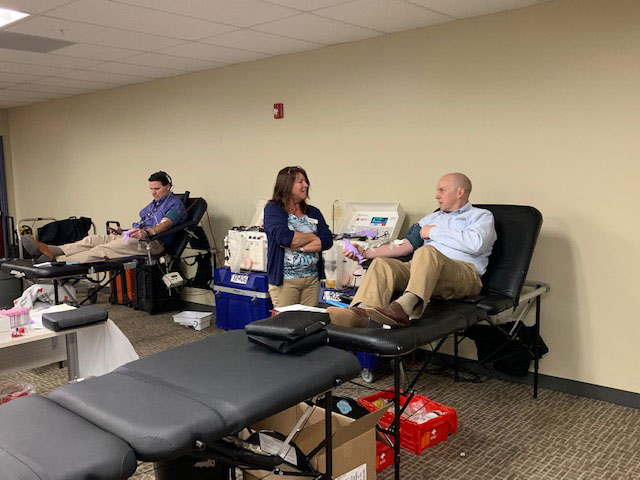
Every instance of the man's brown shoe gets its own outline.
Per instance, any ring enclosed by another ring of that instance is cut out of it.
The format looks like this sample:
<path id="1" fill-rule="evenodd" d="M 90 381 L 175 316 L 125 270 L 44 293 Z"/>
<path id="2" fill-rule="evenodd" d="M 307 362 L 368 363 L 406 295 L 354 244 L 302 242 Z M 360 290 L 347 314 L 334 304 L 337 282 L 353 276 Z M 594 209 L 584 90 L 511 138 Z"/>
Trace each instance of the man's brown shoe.
<path id="1" fill-rule="evenodd" d="M 397 302 L 392 302 L 389 306 L 383 307 L 367 308 L 366 312 L 371 319 L 379 323 L 399 327 L 405 327 L 410 325 L 410 320 L 408 316 Z"/>
<path id="2" fill-rule="evenodd" d="M 29 235 L 24 235 L 21 239 L 23 247 L 33 258 L 39 259 L 39 257 L 43 255 L 48 257 L 48 261 L 54 260 L 55 257 L 46 244 L 37 241 Z"/>
<path id="3" fill-rule="evenodd" d="M 336 307 L 328 307 L 327 310 L 332 324 L 337 326 L 362 328 L 367 326 L 369 320 L 366 312 L 363 308 L 357 307 L 342 308 Z"/>

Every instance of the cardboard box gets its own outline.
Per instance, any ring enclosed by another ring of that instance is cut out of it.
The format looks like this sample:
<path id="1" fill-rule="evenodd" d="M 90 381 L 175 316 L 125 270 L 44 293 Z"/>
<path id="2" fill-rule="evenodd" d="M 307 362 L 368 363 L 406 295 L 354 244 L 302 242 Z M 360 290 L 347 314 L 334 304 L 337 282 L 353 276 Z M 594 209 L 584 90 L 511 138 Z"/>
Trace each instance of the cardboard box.
<path id="1" fill-rule="evenodd" d="M 386 410 L 382 409 L 371 413 L 357 420 L 352 419 L 332 412 L 333 479 L 338 480 L 376 480 L 376 436 L 375 427 Z M 305 425 L 294 440 L 295 444 L 306 454 L 313 450 L 325 438 L 325 427 L 324 422 L 325 410 L 317 406 Z M 272 430 L 287 435 L 292 429 L 308 405 L 301 403 L 259 422 L 251 427 L 255 430 Z M 298 480 L 302 477 L 287 475 L 276 475 L 266 471 L 244 472 L 244 480 Z M 323 449 L 311 459 L 312 466 L 321 472 L 325 473 L 325 451 Z M 280 466 L 284 470 L 291 468 L 284 464 Z"/>

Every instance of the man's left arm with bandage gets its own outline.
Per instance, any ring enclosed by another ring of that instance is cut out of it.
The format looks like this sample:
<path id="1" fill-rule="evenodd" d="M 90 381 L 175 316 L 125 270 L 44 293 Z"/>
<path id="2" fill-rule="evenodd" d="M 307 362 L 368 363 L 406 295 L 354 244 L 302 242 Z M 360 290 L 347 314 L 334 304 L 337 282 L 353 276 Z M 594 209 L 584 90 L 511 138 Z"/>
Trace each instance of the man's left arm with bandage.
<path id="1" fill-rule="evenodd" d="M 180 224 L 186 220 L 186 210 L 180 198 L 172 194 L 163 205 L 151 216 L 152 220 L 147 220 L 142 231 L 141 238 L 158 235 L 170 229 L 172 226 Z"/>

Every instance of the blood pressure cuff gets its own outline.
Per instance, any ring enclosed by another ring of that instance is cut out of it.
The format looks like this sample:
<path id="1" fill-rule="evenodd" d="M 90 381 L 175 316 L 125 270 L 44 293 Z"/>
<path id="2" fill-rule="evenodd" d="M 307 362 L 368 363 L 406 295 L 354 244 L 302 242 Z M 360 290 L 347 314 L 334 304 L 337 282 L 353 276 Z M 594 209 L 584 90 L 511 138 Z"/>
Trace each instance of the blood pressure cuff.
<path id="1" fill-rule="evenodd" d="M 43 326 L 50 330 L 57 331 L 81 326 L 99 322 L 106 321 L 108 317 L 107 312 L 95 306 L 84 306 L 76 309 L 57 312 L 44 313 L 42 316 L 42 322 Z"/>
<path id="2" fill-rule="evenodd" d="M 403 239 L 407 239 L 411 243 L 415 250 L 424 245 L 424 239 L 421 238 L 420 233 L 421 228 L 419 224 L 416 223 L 411 226 L 408 231 L 404 234 Z"/>
<path id="3" fill-rule="evenodd" d="M 326 332 L 324 328 L 329 322 L 329 316 L 325 313 L 298 311 L 292 311 L 281 313 L 272 317 L 256 321 L 245 326 L 245 330 L 250 341 L 282 353 L 288 353 L 312 348 L 326 343 Z"/>

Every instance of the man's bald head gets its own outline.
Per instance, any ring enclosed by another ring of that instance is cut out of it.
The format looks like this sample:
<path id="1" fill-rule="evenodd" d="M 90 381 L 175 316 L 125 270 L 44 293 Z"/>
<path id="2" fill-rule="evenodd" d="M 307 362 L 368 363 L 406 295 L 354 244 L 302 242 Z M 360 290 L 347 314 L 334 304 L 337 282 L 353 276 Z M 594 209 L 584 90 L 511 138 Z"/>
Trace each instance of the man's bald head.
<path id="1" fill-rule="evenodd" d="M 450 173 L 445 175 L 440 179 L 436 188 L 436 198 L 440 206 L 441 210 L 448 212 L 458 209 L 465 205 L 468 201 L 472 186 L 471 182 L 467 176 L 461 173 Z"/>
<path id="2" fill-rule="evenodd" d="M 465 175 L 461 173 L 450 173 L 444 176 L 446 177 L 450 177 L 456 187 L 463 188 L 465 192 L 467 200 L 472 190 L 472 184 L 469 178 Z"/>

